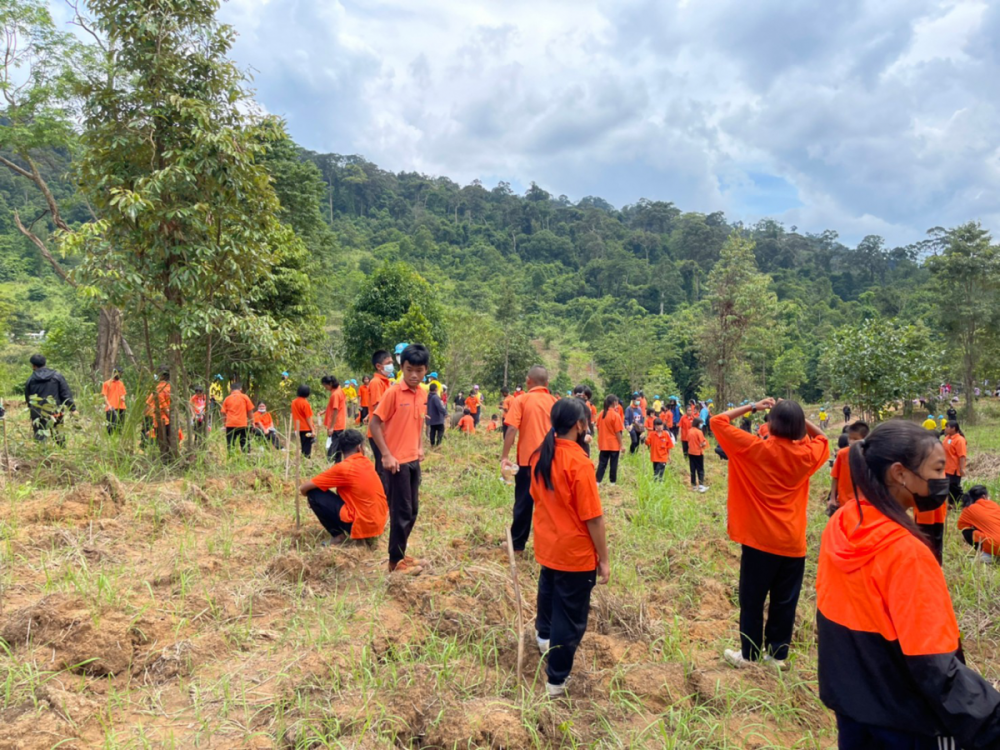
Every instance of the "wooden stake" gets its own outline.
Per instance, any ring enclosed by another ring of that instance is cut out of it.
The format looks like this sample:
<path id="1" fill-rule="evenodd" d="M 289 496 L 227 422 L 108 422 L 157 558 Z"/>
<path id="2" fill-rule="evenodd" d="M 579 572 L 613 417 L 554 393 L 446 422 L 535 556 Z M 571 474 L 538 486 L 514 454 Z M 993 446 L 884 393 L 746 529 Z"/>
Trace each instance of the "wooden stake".
<path id="1" fill-rule="evenodd" d="M 289 477 L 290 458 L 292 433 L 292 419 L 289 417 L 288 429 L 286 443 L 285 480 L 287 481 Z"/>
<path id="2" fill-rule="evenodd" d="M 13 481 L 13 470 L 10 459 L 6 423 L 6 418 L 0 420 L 0 425 L 3 429 L 3 443 L 4 459 L 6 470 L 8 481 Z"/>
<path id="3" fill-rule="evenodd" d="M 298 452 L 296 464 L 294 492 L 295 494 L 295 507 L 296 529 L 300 531 L 301 525 L 301 515 L 300 511 L 301 497 L 299 490 L 302 458 L 301 442 L 300 447 Z M 299 423 L 296 419 L 296 432 L 298 432 Z"/>
<path id="4" fill-rule="evenodd" d="M 524 653 L 524 625 L 523 612 L 516 561 L 511 532 L 509 526 L 507 529 L 507 546 L 517 612 L 518 636 L 517 659 L 517 668 L 516 672 L 518 684 L 522 683 L 522 669 Z"/>

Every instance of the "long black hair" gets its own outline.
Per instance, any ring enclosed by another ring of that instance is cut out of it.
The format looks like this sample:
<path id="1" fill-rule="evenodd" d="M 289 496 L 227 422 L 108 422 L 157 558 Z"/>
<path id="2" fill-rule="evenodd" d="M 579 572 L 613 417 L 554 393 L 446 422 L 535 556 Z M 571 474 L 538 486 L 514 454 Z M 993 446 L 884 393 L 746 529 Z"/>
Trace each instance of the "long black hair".
<path id="1" fill-rule="evenodd" d="M 961 507 L 964 509 L 974 504 L 979 500 L 984 498 L 988 499 L 989 495 L 988 489 L 982 485 L 977 485 L 970 488 L 961 498 Z"/>
<path id="2" fill-rule="evenodd" d="M 534 476 L 541 479 L 549 491 L 554 488 L 551 476 L 552 467 L 556 446 L 556 437 L 567 433 L 580 422 L 585 422 L 589 420 L 589 411 L 581 400 L 573 398 L 559 400 L 553 405 L 550 416 L 551 428 L 537 451 L 539 458 L 534 470 Z"/>
<path id="3" fill-rule="evenodd" d="M 866 438 L 851 445 L 849 455 L 849 464 L 857 502 L 860 508 L 859 495 L 863 496 L 882 513 L 930 546 L 929 542 L 905 510 L 891 494 L 885 482 L 886 473 L 892 464 L 899 463 L 916 473 L 935 446 L 940 444 L 936 434 L 908 421 L 894 419 L 878 425 Z"/>
<path id="4" fill-rule="evenodd" d="M 946 422 L 946 428 L 953 428 L 957 434 L 964 436 L 964 434 L 961 429 L 958 421 L 953 419 Z"/>
<path id="5" fill-rule="evenodd" d="M 601 415 L 601 419 L 604 419 L 609 409 L 614 408 L 618 400 L 617 396 L 613 394 L 608 394 L 605 399 Z"/>

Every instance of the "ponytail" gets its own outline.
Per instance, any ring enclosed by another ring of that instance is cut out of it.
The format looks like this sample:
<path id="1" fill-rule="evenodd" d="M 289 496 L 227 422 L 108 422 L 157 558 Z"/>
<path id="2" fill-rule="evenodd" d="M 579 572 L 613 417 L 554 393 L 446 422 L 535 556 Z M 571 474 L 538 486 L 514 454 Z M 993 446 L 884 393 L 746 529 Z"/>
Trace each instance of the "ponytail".
<path id="1" fill-rule="evenodd" d="M 571 398 L 560 400 L 554 404 L 550 415 L 551 427 L 535 454 L 538 458 L 533 474 L 535 478 L 541 479 L 547 489 L 551 491 L 554 487 L 552 480 L 552 466 L 555 455 L 557 435 L 562 436 L 567 434 L 574 426 L 583 421 L 589 421 L 589 415 L 588 410 L 580 399 Z M 610 396 L 605 401 L 607 411 L 608 399 L 614 399 Z"/>
<path id="2" fill-rule="evenodd" d="M 963 433 L 957 420 L 949 420 L 946 424 L 946 428 L 952 428 L 961 436 L 965 437 Z"/>
<path id="3" fill-rule="evenodd" d="M 609 409 L 614 408 L 617 401 L 617 397 L 613 394 L 609 394 L 605 399 L 603 409 L 600 418 L 604 419 Z"/>
<path id="4" fill-rule="evenodd" d="M 911 422 L 900 420 L 891 420 L 876 427 L 867 438 L 851 445 L 849 455 L 849 463 L 855 497 L 862 519 L 863 515 L 860 503 L 860 495 L 884 515 L 911 533 L 930 547 L 930 543 L 906 511 L 892 495 L 885 483 L 885 476 L 890 466 L 898 462 L 915 473 L 938 441 L 936 435 Z"/>

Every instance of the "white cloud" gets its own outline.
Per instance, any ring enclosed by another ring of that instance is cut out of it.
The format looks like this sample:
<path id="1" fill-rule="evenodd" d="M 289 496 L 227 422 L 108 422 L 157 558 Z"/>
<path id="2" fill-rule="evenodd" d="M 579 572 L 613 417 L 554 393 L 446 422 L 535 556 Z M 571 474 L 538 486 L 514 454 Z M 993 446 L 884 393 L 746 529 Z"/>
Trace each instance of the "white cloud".
<path id="1" fill-rule="evenodd" d="M 752 220 L 767 212 L 810 232 L 836 228 L 848 242 L 875 231 L 897 244 L 918 239 L 927 228 L 977 218 L 1000 230 L 1000 97 L 1000 58 L 996 46 L 1000 24 L 998 5 L 976 0 L 701 0 L 509 0 L 473 4 L 466 0 L 229 0 L 221 15 L 242 34 L 233 55 L 256 70 L 259 98 L 269 111 L 287 116 L 293 137 L 310 149 L 363 154 L 385 168 L 446 175 L 460 182 L 496 176 L 523 185 L 534 179 L 555 194 L 600 195 L 619 205 L 645 197 L 672 200 L 687 210 L 725 210 L 731 217 Z"/>

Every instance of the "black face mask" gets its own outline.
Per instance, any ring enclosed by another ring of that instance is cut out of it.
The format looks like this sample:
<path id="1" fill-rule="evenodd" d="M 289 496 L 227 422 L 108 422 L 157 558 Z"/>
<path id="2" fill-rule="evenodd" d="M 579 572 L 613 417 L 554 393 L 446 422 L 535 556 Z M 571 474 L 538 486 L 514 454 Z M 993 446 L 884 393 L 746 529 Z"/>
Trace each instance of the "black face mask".
<path id="1" fill-rule="evenodd" d="M 914 502 L 918 511 L 925 512 L 936 510 L 947 500 L 950 487 L 948 478 L 936 479 L 924 479 L 928 486 L 928 494 L 924 495 L 913 493 Z"/>

